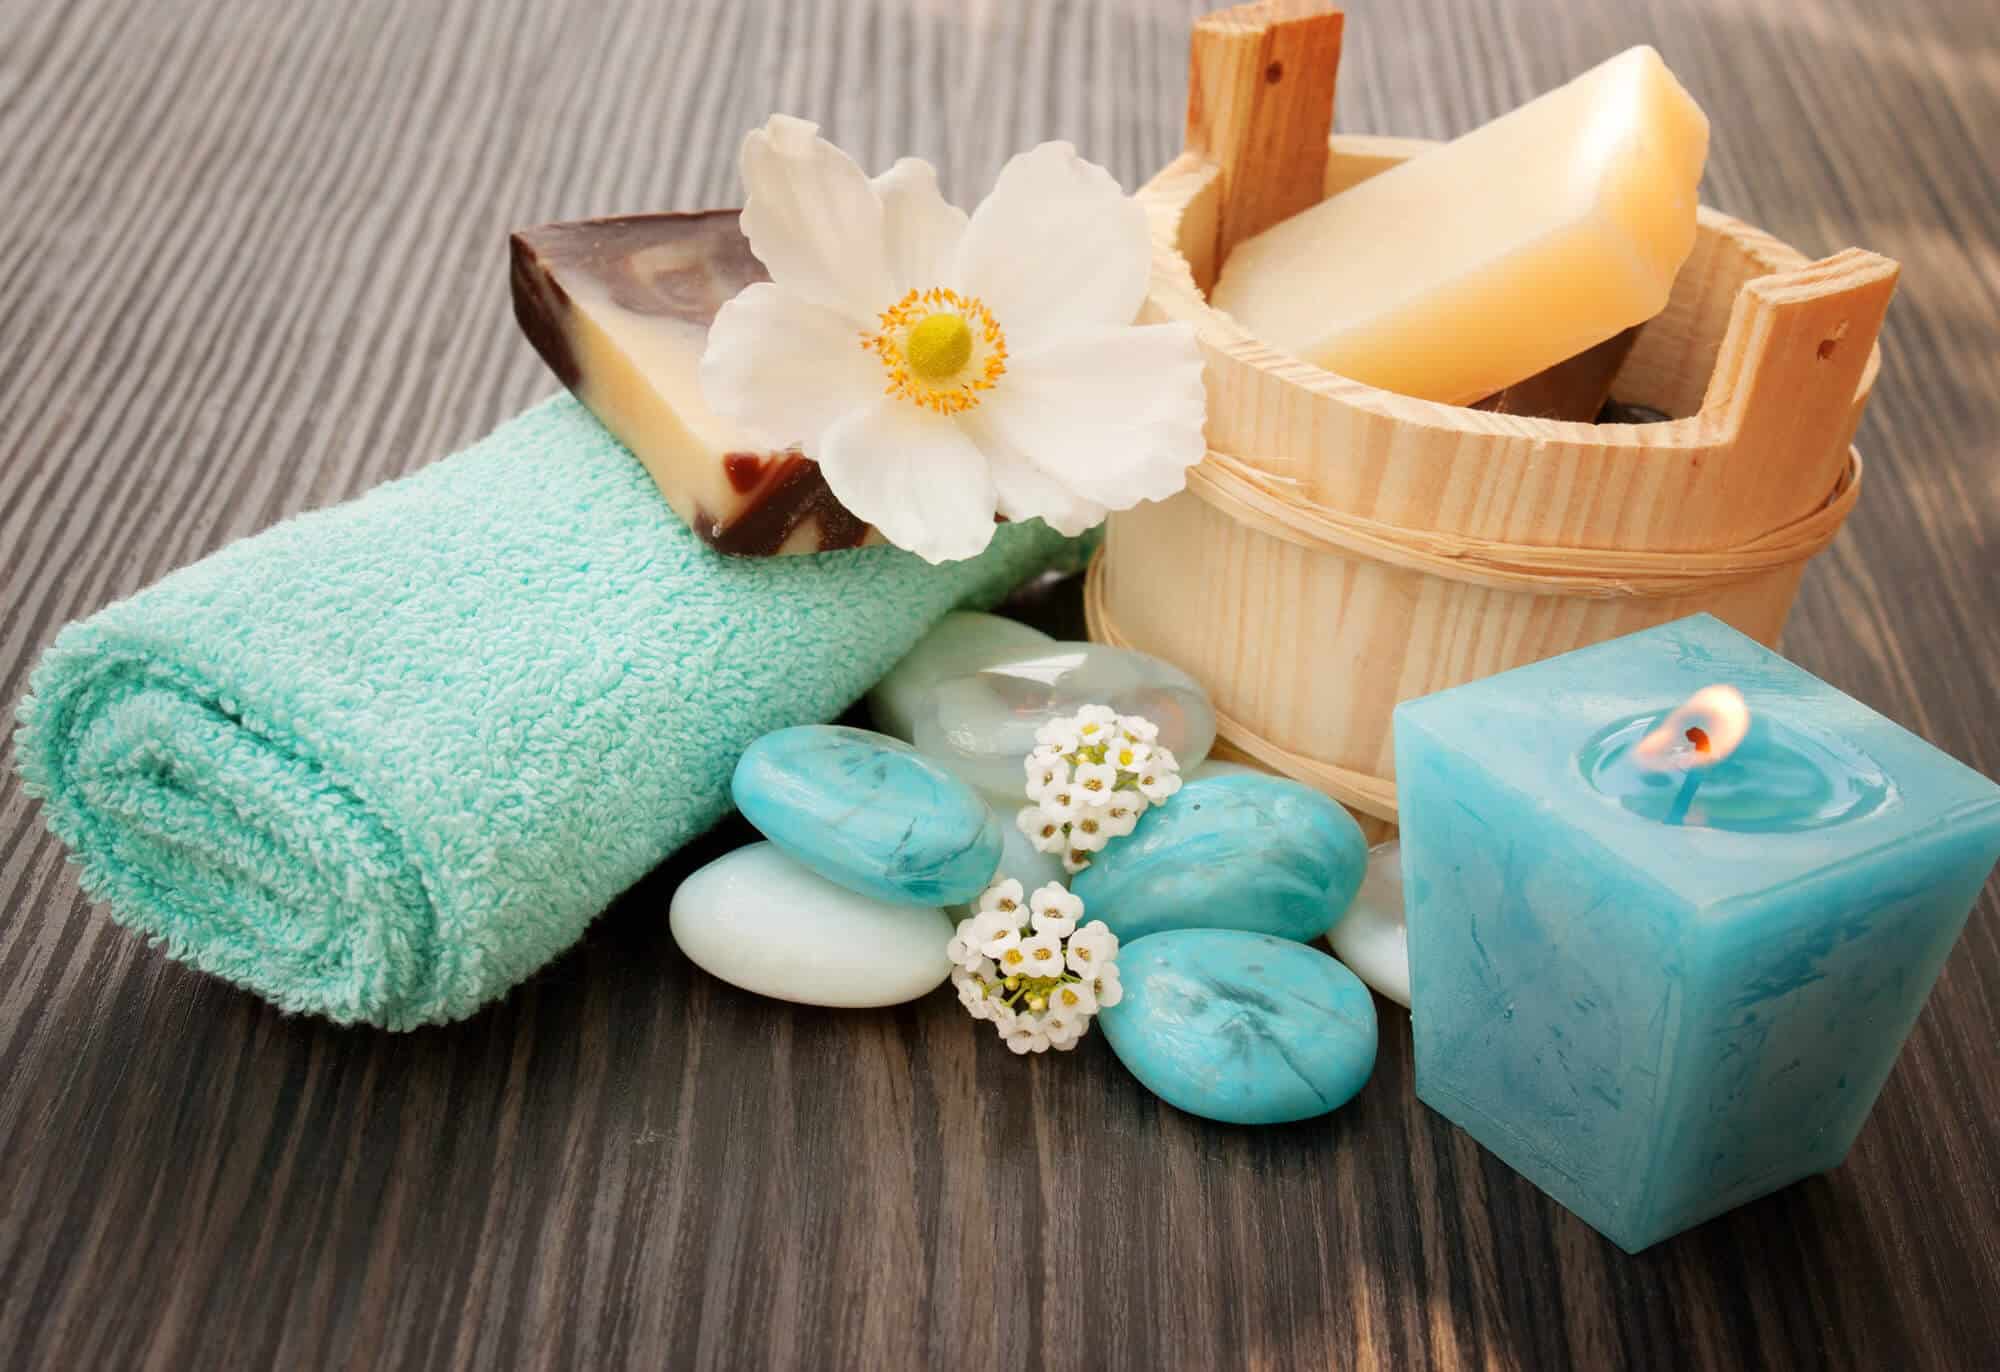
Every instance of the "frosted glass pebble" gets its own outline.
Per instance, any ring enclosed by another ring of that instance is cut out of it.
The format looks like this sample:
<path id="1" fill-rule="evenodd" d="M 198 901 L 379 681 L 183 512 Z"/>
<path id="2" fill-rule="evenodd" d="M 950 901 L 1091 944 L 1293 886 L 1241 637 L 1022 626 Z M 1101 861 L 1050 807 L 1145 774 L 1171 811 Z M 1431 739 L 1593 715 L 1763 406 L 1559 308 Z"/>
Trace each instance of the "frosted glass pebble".
<path id="1" fill-rule="evenodd" d="M 1102 703 L 1124 713 L 1145 716 L 1160 727 L 1160 742 L 1173 752 L 1184 774 L 1202 762 L 1215 740 L 1215 716 L 1203 690 L 1191 677 L 1161 659 L 1097 643 L 1056 643 L 1037 656 L 1019 658 L 938 682 L 927 704 L 916 712 L 913 739 L 919 751 L 936 759 L 990 797 L 1019 795 L 1024 806 L 1022 763 L 1036 745 L 1035 733 L 1045 722 L 1072 714 L 1084 704 Z"/>
<path id="2" fill-rule="evenodd" d="M 913 739 L 916 713 L 939 681 L 973 672 L 986 666 L 1043 652 L 1056 643 L 1049 636 L 1015 620 L 978 612 L 962 611 L 946 615 L 867 695 L 867 706 L 876 725 L 883 733 L 909 742 Z"/>

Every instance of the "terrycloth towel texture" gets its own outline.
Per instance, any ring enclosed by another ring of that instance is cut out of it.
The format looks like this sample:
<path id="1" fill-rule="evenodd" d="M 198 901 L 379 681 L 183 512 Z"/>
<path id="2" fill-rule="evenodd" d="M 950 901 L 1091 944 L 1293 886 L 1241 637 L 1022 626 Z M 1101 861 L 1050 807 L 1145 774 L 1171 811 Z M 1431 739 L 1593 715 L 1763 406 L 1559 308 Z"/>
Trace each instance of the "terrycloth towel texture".
<path id="1" fill-rule="evenodd" d="M 767 730 L 834 717 L 887 671 L 940 615 L 963 603 L 992 603 L 1025 577 L 1080 551 L 1038 522 L 1003 527 L 981 558 L 937 568 L 888 546 L 815 556 L 731 560 L 713 553 L 675 518 L 640 465 L 576 402 L 563 396 L 528 411 L 468 450 L 342 507 L 300 516 L 230 547 L 63 631 L 34 673 L 17 737 L 22 771 L 54 831 L 82 863 L 85 888 L 176 956 L 294 1010 L 399 1029 L 468 1015 L 562 952 L 618 893 L 728 810 L 730 773 L 742 749 Z"/>

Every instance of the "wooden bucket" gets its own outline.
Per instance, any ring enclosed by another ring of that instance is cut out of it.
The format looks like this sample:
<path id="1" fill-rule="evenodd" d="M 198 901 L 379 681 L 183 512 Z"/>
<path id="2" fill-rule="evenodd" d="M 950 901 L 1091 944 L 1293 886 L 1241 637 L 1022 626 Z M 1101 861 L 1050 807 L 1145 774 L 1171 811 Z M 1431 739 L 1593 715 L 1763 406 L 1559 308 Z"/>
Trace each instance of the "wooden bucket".
<path id="1" fill-rule="evenodd" d="M 1271 0 L 1210 16 L 1195 27 L 1186 150 L 1139 193 L 1153 221 L 1156 255 L 1144 321 L 1188 320 L 1207 358 L 1209 454 L 1180 496 L 1113 516 L 1086 592 L 1092 638 L 1149 652 L 1190 671 L 1213 697 L 1223 742 L 1267 767 L 1314 785 L 1367 816 L 1395 819 L 1391 711 L 1401 701 L 1703 610 L 1769 645 L 1779 637 L 1807 561 L 1834 537 L 1858 495 L 1862 464 L 1849 445 L 1880 364 L 1875 339 L 1899 270 L 1892 260 L 1853 249 L 1816 263 L 1752 227 L 1703 207 L 1695 245 L 1663 313 L 1642 328 L 1613 388 L 1618 398 L 1681 416 L 1667 423 L 1605 426 L 1514 417 L 1397 396 L 1271 351 L 1204 300 L 1230 245 L 1429 146 L 1421 140 L 1329 136 L 1341 15 L 1294 0 Z"/>

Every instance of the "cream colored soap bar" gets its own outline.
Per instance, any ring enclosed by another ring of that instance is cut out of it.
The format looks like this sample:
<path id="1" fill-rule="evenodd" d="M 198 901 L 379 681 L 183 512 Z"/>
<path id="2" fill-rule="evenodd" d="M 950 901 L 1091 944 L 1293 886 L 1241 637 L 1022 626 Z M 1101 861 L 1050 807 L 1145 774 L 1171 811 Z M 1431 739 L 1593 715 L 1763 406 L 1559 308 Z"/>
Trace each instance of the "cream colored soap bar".
<path id="1" fill-rule="evenodd" d="M 1470 134 L 1388 170 L 1234 247 L 1211 294 L 1211 302 L 1271 346 L 1343 375 L 1400 393 L 1453 404 L 1470 404 L 1567 359 L 1658 313 L 1694 241 L 1698 186 L 1707 152 L 1708 120 L 1652 48 L 1630 49 Z"/>

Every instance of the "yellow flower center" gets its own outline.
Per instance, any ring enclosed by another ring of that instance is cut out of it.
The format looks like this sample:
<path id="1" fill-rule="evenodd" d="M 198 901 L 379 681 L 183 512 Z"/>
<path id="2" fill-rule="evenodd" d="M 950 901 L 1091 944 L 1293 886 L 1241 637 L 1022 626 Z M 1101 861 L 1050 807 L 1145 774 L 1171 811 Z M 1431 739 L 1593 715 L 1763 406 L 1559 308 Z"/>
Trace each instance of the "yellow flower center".
<path id="1" fill-rule="evenodd" d="M 973 343 L 971 331 L 963 317 L 955 313 L 943 312 L 928 317 L 911 329 L 906 340 L 906 354 L 910 370 L 920 379 L 935 384 L 955 377 L 970 359 Z"/>
<path id="2" fill-rule="evenodd" d="M 939 287 L 920 292 L 913 290 L 879 316 L 880 330 L 861 337 L 861 347 L 879 355 L 888 377 L 885 393 L 902 397 L 942 415 L 953 415 L 975 407 L 1006 371 L 1006 337 L 979 299 Z"/>

